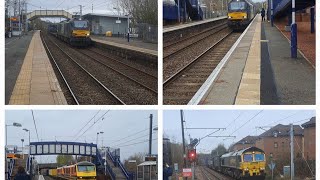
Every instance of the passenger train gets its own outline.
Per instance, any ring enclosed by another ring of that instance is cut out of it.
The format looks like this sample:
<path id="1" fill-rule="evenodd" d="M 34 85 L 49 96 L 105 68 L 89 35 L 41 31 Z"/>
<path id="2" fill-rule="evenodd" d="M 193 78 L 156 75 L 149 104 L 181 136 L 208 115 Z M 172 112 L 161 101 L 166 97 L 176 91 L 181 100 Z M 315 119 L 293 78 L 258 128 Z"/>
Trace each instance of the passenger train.
<path id="1" fill-rule="evenodd" d="M 228 26 L 232 28 L 233 29 L 245 29 L 254 18 L 256 14 L 257 11 L 254 3 L 250 0 L 233 0 L 229 2 L 228 7 Z"/>
<path id="2" fill-rule="evenodd" d="M 57 179 L 80 180 L 80 179 L 91 180 L 95 180 L 97 176 L 95 164 L 85 161 L 84 162 L 80 162 L 76 164 L 67 166 L 59 167 L 56 169 L 50 169 L 49 171 L 49 175 Z"/>
<path id="3" fill-rule="evenodd" d="M 236 179 L 246 179 L 250 178 L 257 179 L 265 179 L 265 172 L 266 162 L 265 155 L 264 151 L 256 147 L 250 147 L 242 150 L 236 151 L 235 151 L 224 154 L 220 156 L 213 157 L 212 161 L 210 161 L 209 167 L 215 170 L 232 177 Z"/>

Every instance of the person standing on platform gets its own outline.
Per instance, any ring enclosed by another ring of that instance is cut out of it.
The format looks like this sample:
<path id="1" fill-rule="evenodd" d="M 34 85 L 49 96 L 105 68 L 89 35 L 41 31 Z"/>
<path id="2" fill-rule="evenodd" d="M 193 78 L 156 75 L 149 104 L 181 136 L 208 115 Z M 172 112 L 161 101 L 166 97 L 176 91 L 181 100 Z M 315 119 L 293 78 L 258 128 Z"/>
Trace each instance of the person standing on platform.
<path id="1" fill-rule="evenodd" d="M 26 174 L 25 169 L 21 166 L 19 166 L 18 169 L 18 171 L 14 178 L 14 180 L 31 180 L 30 176 Z"/>
<path id="2" fill-rule="evenodd" d="M 264 8 L 262 8 L 261 13 L 262 21 L 265 21 L 265 12 Z"/>

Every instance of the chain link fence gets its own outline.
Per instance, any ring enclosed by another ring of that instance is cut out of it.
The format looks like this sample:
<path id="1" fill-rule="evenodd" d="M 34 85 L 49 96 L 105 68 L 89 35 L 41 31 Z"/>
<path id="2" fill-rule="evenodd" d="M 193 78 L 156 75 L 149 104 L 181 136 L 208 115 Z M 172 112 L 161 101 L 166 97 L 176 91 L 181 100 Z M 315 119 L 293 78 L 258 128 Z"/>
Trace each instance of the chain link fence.
<path id="1" fill-rule="evenodd" d="M 136 29 L 136 33 L 137 33 L 139 38 L 143 40 L 144 42 L 153 43 L 157 43 L 158 41 L 158 26 L 154 25 L 152 25 L 145 23 L 141 23 L 137 25 L 135 29 Z"/>

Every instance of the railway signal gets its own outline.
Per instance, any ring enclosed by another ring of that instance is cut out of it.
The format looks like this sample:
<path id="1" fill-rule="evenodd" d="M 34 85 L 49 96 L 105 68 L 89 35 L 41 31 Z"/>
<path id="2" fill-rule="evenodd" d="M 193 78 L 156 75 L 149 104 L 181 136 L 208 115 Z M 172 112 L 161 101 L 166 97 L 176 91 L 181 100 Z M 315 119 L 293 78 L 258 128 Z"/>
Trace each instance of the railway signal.
<path id="1" fill-rule="evenodd" d="M 188 158 L 190 162 L 195 162 L 197 157 L 196 156 L 196 149 L 192 149 L 188 150 Z"/>

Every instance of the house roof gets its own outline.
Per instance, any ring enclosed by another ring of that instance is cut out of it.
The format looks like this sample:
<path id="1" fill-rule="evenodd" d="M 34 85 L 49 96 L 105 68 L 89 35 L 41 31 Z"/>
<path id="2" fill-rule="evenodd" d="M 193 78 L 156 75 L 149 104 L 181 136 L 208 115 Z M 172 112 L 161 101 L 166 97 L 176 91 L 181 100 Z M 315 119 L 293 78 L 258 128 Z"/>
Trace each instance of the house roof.
<path id="1" fill-rule="evenodd" d="M 301 125 L 302 127 L 306 128 L 315 127 L 316 123 L 316 117 L 312 117 L 309 121 Z"/>
<path id="2" fill-rule="evenodd" d="M 254 144 L 255 142 L 258 138 L 257 136 L 246 136 L 246 137 L 235 143 L 236 144 Z"/>
<path id="3" fill-rule="evenodd" d="M 278 124 L 267 131 L 258 136 L 261 137 L 267 137 L 290 136 L 290 133 L 291 125 L 286 125 Z M 303 134 L 303 129 L 298 125 L 294 125 L 294 135 L 297 136 L 302 136 Z"/>

